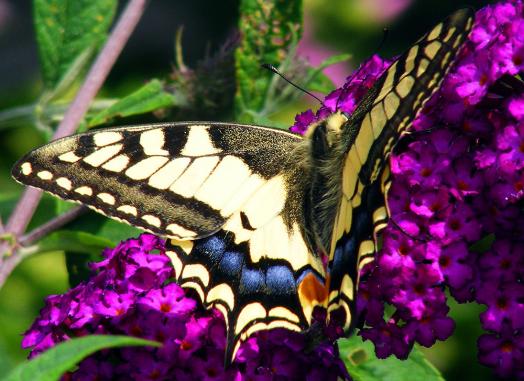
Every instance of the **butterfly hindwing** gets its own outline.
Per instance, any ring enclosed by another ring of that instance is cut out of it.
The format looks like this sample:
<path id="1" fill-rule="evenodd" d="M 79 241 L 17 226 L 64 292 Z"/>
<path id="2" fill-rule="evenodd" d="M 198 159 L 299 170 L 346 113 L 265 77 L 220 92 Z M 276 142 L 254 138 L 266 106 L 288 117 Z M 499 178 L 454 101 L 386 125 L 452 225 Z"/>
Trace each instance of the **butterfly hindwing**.
<path id="1" fill-rule="evenodd" d="M 390 185 L 388 159 L 390 151 L 409 126 L 425 103 L 438 88 L 469 32 L 473 22 L 473 12 L 468 8 L 456 12 L 431 30 L 389 67 L 368 93 L 347 122 L 341 139 L 346 146 L 342 176 L 341 200 L 331 240 L 329 269 L 330 291 L 328 311 L 332 312 L 341 308 L 346 312 L 343 324 L 346 331 L 351 328 L 359 272 L 365 264 L 371 262 L 376 249 L 376 234 L 386 226 L 389 215 L 387 203 L 387 191 Z"/>
<path id="2" fill-rule="evenodd" d="M 266 256 L 254 258 L 249 254 L 255 245 L 260 244 L 248 239 L 240 243 L 235 240 L 235 233 L 224 229 L 209 237 L 193 241 L 168 241 L 166 249 L 174 264 L 177 281 L 184 287 L 196 290 L 205 305 L 215 307 L 220 310 L 225 317 L 228 335 L 226 353 L 226 361 L 232 360 L 241 342 L 260 330 L 283 328 L 295 331 L 302 331 L 309 326 L 312 311 L 315 306 L 325 304 L 327 295 L 324 283 L 323 269 L 320 261 L 308 249 L 300 234 L 292 231 L 287 253 L 280 252 L 281 258 L 270 254 L 274 251 L 270 247 Z M 267 238 L 266 244 L 282 245 L 281 238 Z M 273 227 L 271 231 L 279 237 L 289 233 L 284 228 L 279 234 Z"/>

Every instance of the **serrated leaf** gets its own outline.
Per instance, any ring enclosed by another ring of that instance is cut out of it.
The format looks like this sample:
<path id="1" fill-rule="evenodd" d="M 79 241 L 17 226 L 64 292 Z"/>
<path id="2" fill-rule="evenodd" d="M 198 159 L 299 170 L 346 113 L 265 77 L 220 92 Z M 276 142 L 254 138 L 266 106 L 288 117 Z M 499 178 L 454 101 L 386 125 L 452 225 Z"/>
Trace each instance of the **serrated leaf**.
<path id="1" fill-rule="evenodd" d="M 373 344 L 369 341 L 363 342 L 361 337 L 354 335 L 352 337 L 338 341 L 340 351 L 340 355 L 344 362 L 351 377 L 355 381 L 398 381 L 413 380 L 436 381 L 445 381 L 439 372 L 425 357 L 415 346 L 406 360 L 400 360 L 394 357 L 390 357 L 386 359 L 379 359 L 375 356 Z"/>
<path id="2" fill-rule="evenodd" d="M 125 97 L 121 99 L 106 109 L 95 115 L 88 123 L 89 127 L 95 126 L 104 123 L 113 118 L 118 116 L 123 117 L 151 112 L 160 108 L 173 106 L 176 101 L 175 97 L 171 94 L 165 91 L 161 81 L 153 79 L 142 87 Z"/>
<path id="3" fill-rule="evenodd" d="M 104 40 L 115 13 L 117 0 L 34 0 L 34 16 L 37 42 L 45 87 L 52 90 L 80 54 L 91 48 L 97 49 Z"/>
<path id="4" fill-rule="evenodd" d="M 235 109 L 238 119 L 245 122 L 252 120 L 252 115 L 245 110 L 256 112 L 263 108 L 265 99 L 273 74 L 261 68 L 259 64 L 266 63 L 278 64 L 286 58 L 293 38 L 298 39 L 301 33 L 302 11 L 302 2 L 298 0 L 284 1 L 270 0 L 241 0 L 240 11 L 239 27 L 242 38 L 241 44 L 235 53 L 236 67 L 237 89 L 235 100 Z"/>
<path id="5" fill-rule="evenodd" d="M 18 366 L 5 377 L 1 381 L 52 381 L 59 380 L 61 376 L 84 358 L 101 349 L 128 346 L 161 346 L 157 342 L 124 336 L 94 335 L 74 339 L 64 342 L 50 349 L 33 359 Z"/>

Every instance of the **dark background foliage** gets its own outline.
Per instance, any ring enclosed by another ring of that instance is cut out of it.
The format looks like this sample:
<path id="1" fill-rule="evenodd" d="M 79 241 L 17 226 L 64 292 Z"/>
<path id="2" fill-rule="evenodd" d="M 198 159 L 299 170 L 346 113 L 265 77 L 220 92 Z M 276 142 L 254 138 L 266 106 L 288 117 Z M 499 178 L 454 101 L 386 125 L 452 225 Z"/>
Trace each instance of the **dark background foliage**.
<path id="1" fill-rule="evenodd" d="M 176 31 L 183 25 L 182 49 L 185 65 L 194 67 L 220 49 L 227 40 L 233 38 L 238 17 L 238 2 L 234 0 L 213 1 L 203 0 L 178 2 L 162 0 L 150 1 L 145 14 L 111 73 L 102 93 L 110 98 L 128 93 L 153 77 L 167 78 L 172 71 L 175 60 L 174 44 Z M 305 2 L 306 33 L 313 36 L 312 48 L 321 47 L 335 54 L 344 52 L 353 55 L 349 65 L 339 67 L 338 72 L 349 74 L 362 60 L 379 50 L 379 54 L 389 57 L 400 52 L 434 24 L 456 9 L 464 5 L 483 6 L 486 2 L 478 1 L 468 4 L 452 0 L 389 1 L 388 5 L 406 3 L 405 9 L 392 16 L 377 15 L 377 11 L 368 5 L 374 1 L 340 0 L 310 0 Z M 46 295 L 64 292 L 70 286 L 63 252 L 51 251 L 28 259 L 18 267 L 0 292 L 0 374 L 25 358 L 26 353 L 20 349 L 21 334 L 30 324 L 43 304 Z M 28 0 L 0 0 L 0 113 L 12 107 L 34 102 L 40 93 L 42 86 L 32 16 L 32 2 Z M 491 372 L 477 364 L 475 340 L 481 330 L 478 319 L 479 308 L 468 305 L 452 305 L 452 315 L 457 323 L 456 334 L 450 339 L 425 351 L 447 380 L 492 380 Z M 44 134 L 36 132 L 27 118 L 16 118 L 0 125 L 0 216 L 5 220 L 12 205 L 11 200 L 23 190 L 9 176 L 10 167 L 25 152 L 46 141 Z M 305 99 L 276 114 L 275 120 L 284 125 L 292 125 L 294 114 L 312 105 L 311 99 Z M 116 120 L 118 124 L 159 121 L 159 115 L 146 114 L 128 119 Z M 384 25 L 390 28 L 385 42 L 381 43 Z M 223 114 L 214 116 L 202 110 L 206 119 L 224 118 Z M 188 116 L 176 114 L 176 119 L 185 120 Z M 125 4 L 121 1 L 118 12 Z"/>

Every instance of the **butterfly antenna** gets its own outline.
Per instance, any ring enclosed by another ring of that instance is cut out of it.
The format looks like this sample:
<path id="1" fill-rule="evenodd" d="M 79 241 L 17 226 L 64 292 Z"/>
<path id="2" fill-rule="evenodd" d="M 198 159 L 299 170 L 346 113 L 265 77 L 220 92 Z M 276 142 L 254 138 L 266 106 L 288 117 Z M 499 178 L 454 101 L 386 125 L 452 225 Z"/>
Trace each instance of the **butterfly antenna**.
<path id="1" fill-rule="evenodd" d="M 270 71 L 279 76 L 291 85 L 317 100 L 323 107 L 325 105 L 324 104 L 322 100 L 315 95 L 309 91 L 296 84 L 290 80 L 281 73 L 279 71 L 274 65 L 268 63 L 264 63 L 260 66 Z"/>
<path id="2" fill-rule="evenodd" d="M 385 27 L 384 27 L 382 31 L 382 38 L 379 44 L 376 49 L 374 54 L 378 54 L 378 53 L 384 46 L 388 38 L 389 34 L 389 28 Z"/>

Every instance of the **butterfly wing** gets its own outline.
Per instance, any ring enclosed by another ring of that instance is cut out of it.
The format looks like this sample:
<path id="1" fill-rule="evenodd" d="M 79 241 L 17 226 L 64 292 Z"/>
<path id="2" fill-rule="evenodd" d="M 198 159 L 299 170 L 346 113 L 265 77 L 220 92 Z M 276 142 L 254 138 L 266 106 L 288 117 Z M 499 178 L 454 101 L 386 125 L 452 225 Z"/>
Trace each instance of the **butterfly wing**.
<path id="1" fill-rule="evenodd" d="M 168 124 L 104 129 L 60 139 L 33 151 L 20 160 L 13 168 L 13 177 L 22 183 L 43 189 L 62 198 L 84 204 L 108 216 L 155 233 L 177 239 L 194 239 L 210 235 L 219 230 L 236 209 L 259 187 L 280 171 L 287 156 L 285 150 L 297 143 L 299 138 L 286 132 L 267 128 L 225 124 L 187 123 Z"/>
<path id="2" fill-rule="evenodd" d="M 330 286 L 328 309 L 331 314 L 341 309 L 345 312 L 343 320 L 345 330 L 351 329 L 359 271 L 373 259 L 376 251 L 376 234 L 386 226 L 389 215 L 387 203 L 387 192 L 391 184 L 388 163 L 389 153 L 429 98 L 437 90 L 469 32 L 473 22 L 473 12 L 468 8 L 456 12 L 431 30 L 389 67 L 365 97 L 347 122 L 342 138 L 346 147 L 342 176 L 342 195 L 331 239 L 329 268 Z"/>
<path id="3" fill-rule="evenodd" d="M 305 148 L 302 137 L 280 130 L 254 126 L 213 123 L 168 124 L 106 129 L 63 138 L 33 151 L 20 160 L 13 169 L 13 176 L 22 183 L 40 188 L 65 199 L 82 203 L 108 216 L 170 238 L 167 243 L 167 253 L 171 257 L 177 280 L 183 287 L 195 289 L 205 306 L 216 306 L 224 314 L 228 328 L 227 360 L 231 360 L 241 341 L 258 330 L 282 327 L 299 331 L 309 326 L 312 308 L 327 301 L 322 262 L 310 250 L 304 229 L 303 199 L 308 187 L 308 168 L 302 166 L 293 153 L 298 153 Z"/>

